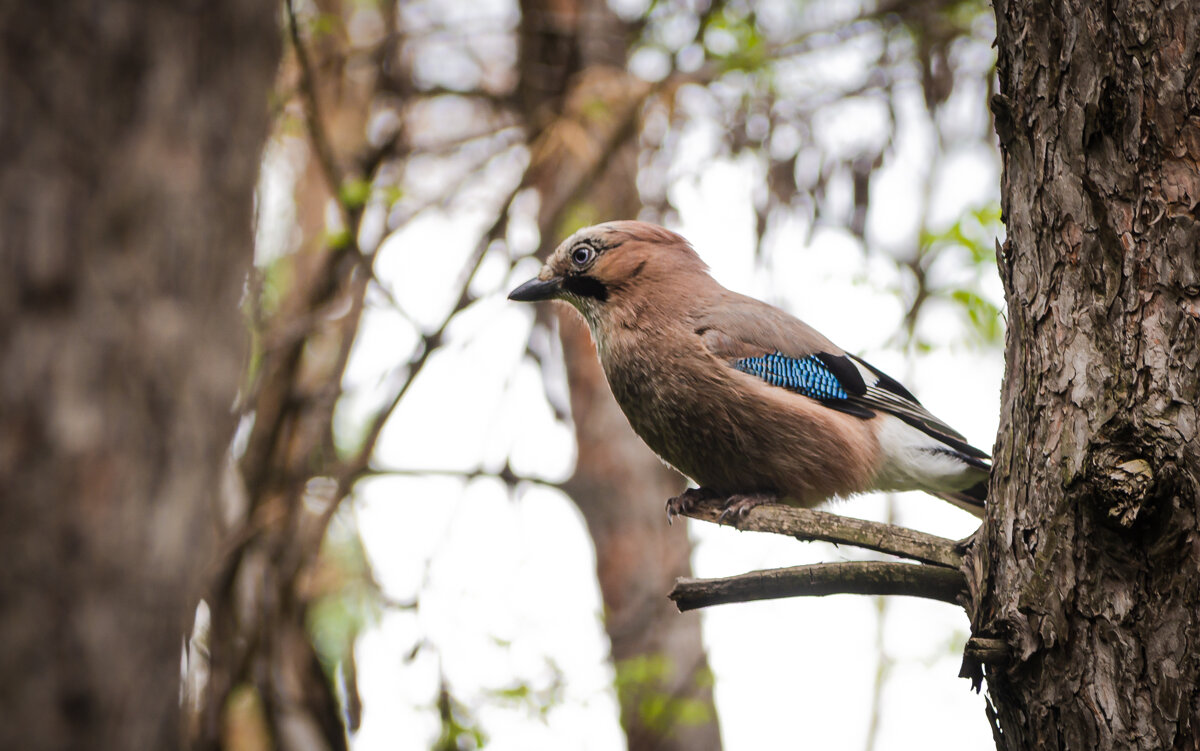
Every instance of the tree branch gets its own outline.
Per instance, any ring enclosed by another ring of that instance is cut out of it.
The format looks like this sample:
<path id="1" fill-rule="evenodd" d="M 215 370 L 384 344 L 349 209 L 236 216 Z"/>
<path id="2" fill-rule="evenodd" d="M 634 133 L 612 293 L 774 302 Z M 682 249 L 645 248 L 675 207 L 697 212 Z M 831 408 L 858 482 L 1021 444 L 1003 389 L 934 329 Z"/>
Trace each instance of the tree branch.
<path id="1" fill-rule="evenodd" d="M 435 477 L 452 478 L 471 481 L 482 478 L 492 478 L 500 480 L 509 488 L 514 488 L 521 483 L 559 490 L 563 490 L 563 484 L 530 476 L 517 474 L 507 462 L 504 467 L 497 471 L 491 471 L 479 468 L 469 470 L 400 468 L 392 469 L 369 467 L 356 472 L 356 479 L 388 477 L 424 478 Z"/>
<path id="2" fill-rule="evenodd" d="M 679 578 L 669 595 L 681 612 L 719 604 L 799 596 L 821 596 L 833 594 L 902 595 L 920 597 L 956 604 L 965 590 L 965 582 L 961 573 L 938 566 L 889 562 L 866 561 L 862 562 L 827 563 L 751 572 L 718 579 L 697 579 Z"/>
<path id="3" fill-rule="evenodd" d="M 337 196 L 343 181 L 343 177 L 329 140 L 323 126 L 312 65 L 300 35 L 292 0 L 286 0 L 285 5 L 288 31 L 296 56 L 300 71 L 300 88 L 303 94 L 302 100 L 306 116 L 305 120 L 312 143 L 331 194 Z M 353 225 L 343 216 L 347 229 L 353 230 Z"/>
<path id="4" fill-rule="evenodd" d="M 977 636 L 972 636 L 967 642 L 964 649 L 964 657 L 975 660 L 981 663 L 997 665 L 1004 664 L 1010 661 L 1012 657 L 1012 649 L 1006 640 L 1002 639 Z"/>
<path id="5" fill-rule="evenodd" d="M 756 507 L 744 517 L 727 517 L 724 523 L 743 531 L 767 532 L 792 536 L 801 541 L 821 541 L 850 545 L 914 560 L 957 571 L 961 567 L 962 557 L 955 541 L 894 525 L 851 518 L 816 510 L 771 504 Z M 724 501 L 716 500 L 696 503 L 685 515 L 696 519 L 717 523 L 724 507 Z"/>
<path id="6" fill-rule="evenodd" d="M 492 241 L 503 236 L 508 224 L 510 209 L 521 188 L 520 183 L 510 191 L 500 209 L 497 219 L 479 240 L 473 253 L 467 260 L 459 279 L 460 296 L 453 307 L 445 316 L 436 331 L 423 335 L 419 351 L 404 365 L 405 377 L 387 404 L 375 414 L 371 421 L 364 441 L 352 460 L 342 467 L 339 479 L 339 494 L 344 495 L 358 478 L 367 471 L 376 445 L 387 421 L 403 399 L 432 354 L 441 343 L 443 335 L 454 317 L 472 301 L 470 286 Z"/>

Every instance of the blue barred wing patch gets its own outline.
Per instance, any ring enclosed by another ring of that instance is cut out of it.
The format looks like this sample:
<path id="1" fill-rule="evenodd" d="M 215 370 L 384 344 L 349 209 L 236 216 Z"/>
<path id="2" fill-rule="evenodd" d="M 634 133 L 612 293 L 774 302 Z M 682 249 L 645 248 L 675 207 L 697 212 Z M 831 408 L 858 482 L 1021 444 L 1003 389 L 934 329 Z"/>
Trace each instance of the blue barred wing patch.
<path id="1" fill-rule="evenodd" d="M 819 359 L 812 355 L 802 358 L 791 358 L 777 352 L 763 356 L 743 358 L 734 361 L 733 365 L 736 369 L 758 377 L 773 385 L 785 388 L 820 401 L 847 399 L 849 396 L 833 372 Z"/>

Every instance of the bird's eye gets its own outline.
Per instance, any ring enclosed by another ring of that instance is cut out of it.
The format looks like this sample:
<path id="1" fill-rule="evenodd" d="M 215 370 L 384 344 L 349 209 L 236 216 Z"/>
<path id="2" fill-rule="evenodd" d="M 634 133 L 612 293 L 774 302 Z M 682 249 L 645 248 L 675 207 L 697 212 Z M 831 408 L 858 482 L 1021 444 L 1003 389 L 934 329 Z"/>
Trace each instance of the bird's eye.
<path id="1" fill-rule="evenodd" d="M 595 255 L 595 250 L 590 246 L 581 244 L 572 251 L 572 260 L 575 265 L 582 267 L 591 261 Z"/>

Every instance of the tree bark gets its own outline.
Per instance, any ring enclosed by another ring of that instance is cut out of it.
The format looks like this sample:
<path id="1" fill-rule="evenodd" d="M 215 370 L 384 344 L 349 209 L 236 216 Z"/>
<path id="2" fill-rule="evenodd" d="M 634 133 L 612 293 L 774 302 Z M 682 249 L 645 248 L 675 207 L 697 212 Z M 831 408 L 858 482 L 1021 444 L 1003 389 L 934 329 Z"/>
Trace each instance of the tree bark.
<path id="1" fill-rule="evenodd" d="M 1014 659 L 986 672 L 1000 749 L 1179 749 L 1200 747 L 1200 550 L 1197 546 L 1200 478 L 1197 408 L 1200 400 L 1200 229 L 1200 6 L 1194 2 L 1043 3 L 1032 0 L 997 0 L 1000 94 L 992 101 L 1004 159 L 1003 208 L 1008 234 L 999 262 L 1008 302 L 1007 365 L 989 515 L 973 565 L 982 590 L 973 617 L 976 634 L 1007 639 Z"/>
<path id="2" fill-rule="evenodd" d="M 563 307 L 556 317 L 565 360 L 578 453 L 576 471 L 565 487 L 583 514 L 595 545 L 597 574 L 605 607 L 605 624 L 611 643 L 622 721 L 630 751 L 681 749 L 689 751 L 720 749 L 721 741 L 698 615 L 678 613 L 665 595 L 676 578 L 690 576 L 690 542 L 684 525 L 667 526 L 664 501 L 684 489 L 683 479 L 660 462 L 634 433 L 612 397 L 586 327 L 576 313 Z M 565 234 L 593 221 L 636 217 L 640 207 L 636 186 L 637 144 L 635 123 L 650 88 L 623 71 L 630 31 L 601 0 L 523 0 L 522 7 L 520 83 L 516 97 L 536 137 L 526 182 L 540 193 L 541 258 L 549 254 Z"/>
<path id="3" fill-rule="evenodd" d="M 251 209 L 279 44 L 275 4 L 222 0 L 205 3 L 83 2 L 8 2 L 0 12 L 0 252 L 4 272 L 0 280 L 0 545 L 5 560 L 0 582 L 0 747 L 30 749 L 145 749 L 177 746 L 180 649 L 216 531 L 215 496 L 233 425 L 231 410 L 244 353 L 244 325 L 237 305 L 251 257 Z"/>

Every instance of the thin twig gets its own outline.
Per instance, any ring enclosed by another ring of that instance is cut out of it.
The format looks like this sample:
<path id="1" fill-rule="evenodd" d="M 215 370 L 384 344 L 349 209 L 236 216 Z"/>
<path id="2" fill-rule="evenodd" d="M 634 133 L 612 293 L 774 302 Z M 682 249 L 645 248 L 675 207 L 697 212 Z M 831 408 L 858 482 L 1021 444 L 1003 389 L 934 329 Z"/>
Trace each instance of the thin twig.
<path id="1" fill-rule="evenodd" d="M 479 468 L 468 470 L 438 469 L 414 469 L 410 468 L 384 469 L 372 467 L 359 471 L 355 476 L 359 479 L 382 477 L 418 478 L 437 477 L 458 479 L 470 481 L 482 478 L 491 478 L 500 480 L 511 488 L 521 483 L 562 490 L 562 483 L 516 474 L 508 464 L 497 472 Z"/>
<path id="2" fill-rule="evenodd" d="M 956 542 L 947 539 L 899 526 L 851 518 L 817 510 L 778 505 L 763 505 L 753 509 L 744 517 L 726 517 L 725 523 L 743 531 L 768 532 L 792 536 L 802 541 L 823 541 L 854 546 L 890 554 L 957 571 L 963 561 Z M 717 500 L 696 503 L 685 515 L 700 520 L 717 522 L 723 510 L 723 501 Z"/>
<path id="3" fill-rule="evenodd" d="M 302 99 L 306 115 L 305 119 L 309 134 L 331 194 L 337 196 L 343 181 L 343 177 L 321 119 L 320 110 L 312 66 L 305 47 L 300 36 L 292 0 L 286 0 L 285 4 L 288 23 L 288 30 L 300 69 L 300 85 L 303 95 Z M 343 215 L 345 226 L 351 229 L 352 223 Z"/>
<path id="4" fill-rule="evenodd" d="M 473 254 L 467 261 L 465 272 L 460 280 L 461 295 L 455 305 L 436 331 L 423 337 L 421 352 L 407 364 L 407 376 L 390 401 L 373 419 L 362 447 L 340 480 L 341 488 L 346 489 L 367 470 L 372 453 L 385 424 L 407 392 L 441 338 L 452 317 L 471 302 L 470 285 L 490 245 L 494 240 L 503 236 L 508 224 L 509 214 L 513 201 L 527 185 L 523 179 L 512 189 L 501 207 L 495 222 L 482 236 Z M 637 105 L 631 107 L 626 120 L 620 124 L 601 150 L 597 158 L 566 193 L 565 207 L 602 171 L 612 153 L 628 138 L 634 135 L 638 106 L 661 89 L 661 85 L 648 88 Z"/>
<path id="5" fill-rule="evenodd" d="M 398 217 L 392 217 L 389 210 L 388 226 L 390 230 L 409 223 L 426 211 L 433 209 L 446 209 L 454 199 L 459 198 L 464 192 L 464 186 L 472 179 L 477 179 L 485 167 L 486 163 L 512 152 L 518 143 L 503 142 L 498 150 L 484 154 L 483 157 L 466 166 L 448 187 L 437 195 L 424 199 L 418 204 L 405 208 Z M 511 201 L 503 207 L 508 210 Z"/>
<path id="6" fill-rule="evenodd" d="M 438 156 L 454 152 L 465 146 L 488 139 L 496 139 L 502 141 L 502 146 L 506 147 L 516 143 L 524 143 L 524 126 L 513 120 L 506 122 L 490 124 L 486 129 L 474 131 L 447 139 L 425 144 L 415 144 L 422 156 Z M 494 154 L 488 154 L 489 158 Z"/>
<path id="7" fill-rule="evenodd" d="M 543 215 L 548 221 L 539 222 L 541 229 L 558 228 L 567 210 L 581 198 L 585 192 L 605 170 L 622 145 L 637 137 L 637 125 L 642 108 L 655 97 L 671 91 L 686 82 L 696 80 L 698 74 L 680 74 L 671 76 L 648 86 L 629 103 L 623 117 L 610 131 L 599 147 L 597 156 L 582 172 L 571 187 L 553 196 L 542 194 L 541 200 L 552 207 L 548 210 L 543 209 Z M 535 165 L 531 163 L 526 175 L 536 172 Z"/>
<path id="8" fill-rule="evenodd" d="M 420 351 L 403 366 L 406 373 L 405 378 L 389 401 L 372 419 L 362 446 L 339 479 L 339 493 L 346 493 L 354 481 L 366 471 L 378 440 L 387 421 L 403 399 L 435 349 L 440 345 L 445 332 L 452 319 L 472 301 L 470 285 L 480 267 L 489 246 L 497 237 L 502 237 L 507 226 L 510 208 L 521 189 L 519 185 L 510 192 L 499 211 L 497 219 L 480 239 L 472 255 L 467 261 L 457 286 L 461 291 L 458 300 L 435 331 L 422 336 Z"/>
<path id="9" fill-rule="evenodd" d="M 937 566 L 890 562 L 864 561 L 860 562 L 827 563 L 753 572 L 717 579 L 699 579 L 679 578 L 669 595 L 681 612 L 719 604 L 799 596 L 821 596 L 833 594 L 902 595 L 920 597 L 955 604 L 964 592 L 965 584 L 961 573 Z"/>

